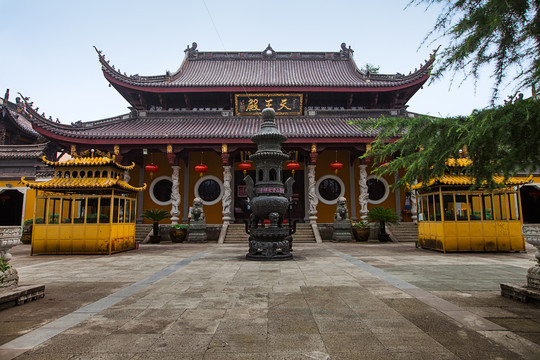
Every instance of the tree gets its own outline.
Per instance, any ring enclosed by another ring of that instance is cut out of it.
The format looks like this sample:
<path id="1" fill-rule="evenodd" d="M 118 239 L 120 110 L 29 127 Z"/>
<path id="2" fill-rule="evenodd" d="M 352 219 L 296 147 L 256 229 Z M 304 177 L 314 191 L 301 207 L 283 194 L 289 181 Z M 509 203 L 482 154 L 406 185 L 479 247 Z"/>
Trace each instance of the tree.
<path id="1" fill-rule="evenodd" d="M 143 216 L 143 217 L 148 219 L 153 222 L 153 235 L 156 236 L 158 235 L 159 226 L 159 222 L 162 220 L 167 219 L 171 217 L 171 215 L 167 210 L 155 209 L 149 209 L 144 211 Z"/>
<path id="2" fill-rule="evenodd" d="M 366 63 L 360 70 L 362 73 L 367 74 L 378 74 L 381 67 L 372 65 L 373 64 Z"/>
<path id="3" fill-rule="evenodd" d="M 478 81 L 479 69 L 486 65 L 494 65 L 494 82 L 493 97 L 496 98 L 500 85 L 507 75 L 516 71 L 515 77 L 511 80 L 521 87 L 536 87 L 540 77 L 540 0 L 411 0 L 410 5 L 417 5 L 424 4 L 428 7 L 440 4 L 442 9 L 431 32 L 426 36 L 426 40 L 436 41 L 441 38 L 446 38 L 450 40 L 449 45 L 438 55 L 440 60 L 433 73 L 435 79 L 449 72 L 454 73 L 463 72 L 465 76 L 471 75 Z"/>
<path id="4" fill-rule="evenodd" d="M 476 179 L 476 185 L 485 184 L 492 188 L 497 186 L 492 180 L 493 176 L 503 174 L 508 177 L 520 171 L 529 172 L 540 168 L 540 138 L 536 134 L 540 126 L 540 100 L 526 99 L 496 107 L 473 112 L 470 116 L 464 116 L 441 118 L 422 116 L 415 118 L 399 118 L 385 117 L 364 122 L 360 127 L 375 129 L 378 133 L 370 151 L 364 157 L 372 157 L 376 165 L 387 163 L 375 169 L 375 173 L 379 175 L 396 173 L 400 169 L 405 169 L 405 173 L 396 185 L 412 184 L 415 180 L 424 181 L 443 175 L 446 168 L 445 163 L 447 159 L 460 157 L 462 151 L 467 151 L 467 157 L 474 161 L 467 168 L 467 174 Z"/>
<path id="5" fill-rule="evenodd" d="M 440 60 L 433 74 L 435 79 L 449 73 L 463 72 L 478 79 L 479 69 L 486 65 L 494 65 L 494 87 L 493 98 L 495 99 L 502 80 L 516 68 L 518 72 L 514 79 L 519 86 L 532 86 L 533 98 L 525 100 L 519 98 L 515 101 L 511 100 L 503 105 L 474 111 L 468 116 L 437 118 L 423 116 L 416 118 L 385 118 L 364 122 L 360 127 L 377 129 L 376 140 L 367 156 L 374 157 L 375 164 L 388 163 L 374 170 L 378 175 L 391 174 L 403 168 L 406 172 L 397 185 L 412 184 L 415 180 L 425 181 L 442 175 L 446 169 L 445 160 L 461 156 L 460 151 L 466 151 L 473 164 L 466 169 L 467 173 L 476 179 L 475 187 L 481 184 L 496 188 L 492 180 L 494 175 L 510 176 L 518 172 L 529 172 L 540 168 L 540 141 L 535 134 L 540 127 L 540 101 L 536 100 L 535 88 L 540 78 L 540 0 L 412 0 L 410 4 L 442 5 L 442 9 L 432 30 L 426 38 L 450 38 L 450 44 L 439 54 Z"/>

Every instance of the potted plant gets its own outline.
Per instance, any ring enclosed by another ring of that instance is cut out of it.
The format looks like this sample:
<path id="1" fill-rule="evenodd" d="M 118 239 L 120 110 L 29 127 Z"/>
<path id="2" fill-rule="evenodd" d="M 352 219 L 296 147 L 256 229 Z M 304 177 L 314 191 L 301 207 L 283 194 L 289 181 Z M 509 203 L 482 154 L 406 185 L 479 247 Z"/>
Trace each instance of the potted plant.
<path id="1" fill-rule="evenodd" d="M 169 227 L 169 235 L 173 243 L 180 243 L 185 241 L 189 227 L 189 225 L 187 224 L 176 224 Z"/>
<path id="2" fill-rule="evenodd" d="M 23 228 L 21 238 L 21 242 L 24 244 L 31 244 L 32 236 L 32 232 L 34 220 L 33 218 L 29 218 L 31 219 L 26 219 L 23 224 Z M 42 218 L 36 218 L 35 221 L 36 224 L 42 224 L 44 223 L 44 219 Z"/>
<path id="3" fill-rule="evenodd" d="M 161 239 L 159 235 L 159 222 L 162 220 L 167 219 L 171 217 L 171 215 L 168 211 L 159 209 L 150 209 L 143 212 L 143 217 L 148 219 L 153 222 L 153 235 L 151 235 L 150 240 L 151 243 L 159 243 Z"/>
<path id="4" fill-rule="evenodd" d="M 370 231 L 369 223 L 366 221 L 359 220 L 361 221 L 351 223 L 354 236 L 357 242 L 358 241 L 366 241 L 369 239 Z"/>
<path id="5" fill-rule="evenodd" d="M 384 242 L 389 241 L 390 236 L 386 232 L 385 223 L 398 224 L 399 218 L 398 214 L 394 210 L 387 207 L 374 207 L 368 212 L 367 216 L 370 221 L 379 223 L 379 232 L 378 237 L 379 241 Z"/>

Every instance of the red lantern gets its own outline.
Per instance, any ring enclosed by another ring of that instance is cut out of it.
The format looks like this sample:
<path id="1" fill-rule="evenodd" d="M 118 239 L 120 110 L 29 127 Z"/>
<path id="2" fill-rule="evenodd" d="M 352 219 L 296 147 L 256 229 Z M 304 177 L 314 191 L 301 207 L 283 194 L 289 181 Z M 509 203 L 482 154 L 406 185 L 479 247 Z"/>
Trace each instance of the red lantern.
<path id="1" fill-rule="evenodd" d="M 201 163 L 201 164 L 195 166 L 195 171 L 199 173 L 201 178 L 204 175 L 202 174 L 208 171 L 208 166 L 204 164 Z"/>
<path id="2" fill-rule="evenodd" d="M 243 171 L 244 176 L 246 176 L 247 170 L 250 170 L 252 166 L 251 163 L 247 162 L 242 162 L 238 165 L 239 167 L 239 169 Z"/>
<path id="3" fill-rule="evenodd" d="M 156 165 L 152 163 L 145 166 L 145 171 L 149 173 L 151 178 L 152 178 L 154 173 L 156 173 L 159 169 L 160 168 Z"/>
<path id="4" fill-rule="evenodd" d="M 330 166 L 334 171 L 337 176 L 338 170 L 340 170 L 343 168 L 343 164 L 337 161 L 330 163 Z"/>
<path id="5" fill-rule="evenodd" d="M 292 171 L 292 176 L 294 177 L 295 170 L 298 170 L 300 168 L 300 164 L 299 163 L 295 161 L 290 161 L 292 162 L 287 163 L 286 167 L 287 169 Z"/>

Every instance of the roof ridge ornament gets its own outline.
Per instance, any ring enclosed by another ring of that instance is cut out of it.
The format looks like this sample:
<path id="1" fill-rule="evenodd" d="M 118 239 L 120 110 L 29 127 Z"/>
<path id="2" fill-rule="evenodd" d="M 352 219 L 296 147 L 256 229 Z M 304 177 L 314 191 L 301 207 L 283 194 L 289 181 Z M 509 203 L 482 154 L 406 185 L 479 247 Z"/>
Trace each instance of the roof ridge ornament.
<path id="1" fill-rule="evenodd" d="M 188 59 L 189 58 L 197 58 L 198 56 L 197 43 L 195 42 L 193 42 L 191 48 L 188 44 L 186 50 L 183 51 L 187 54 Z"/>
<path id="2" fill-rule="evenodd" d="M 347 59 L 351 58 L 354 52 L 354 49 L 353 51 L 350 45 L 347 49 L 347 46 L 345 42 L 343 42 L 342 44 L 341 42 L 341 47 L 340 54 L 341 58 L 346 59 Z"/>
<path id="3" fill-rule="evenodd" d="M 263 50 L 262 55 L 263 59 L 275 59 L 276 57 L 276 53 L 271 46 L 270 43 L 269 43 L 267 47 Z"/>

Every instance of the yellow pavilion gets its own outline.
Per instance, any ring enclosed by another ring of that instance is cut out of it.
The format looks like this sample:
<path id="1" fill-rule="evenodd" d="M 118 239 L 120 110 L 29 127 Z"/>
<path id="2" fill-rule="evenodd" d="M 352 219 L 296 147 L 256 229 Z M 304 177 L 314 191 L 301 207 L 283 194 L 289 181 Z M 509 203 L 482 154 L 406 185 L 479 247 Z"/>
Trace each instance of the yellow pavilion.
<path id="1" fill-rule="evenodd" d="M 421 183 L 410 187 L 419 191 L 418 200 L 418 245 L 423 248 L 433 249 L 445 252 L 468 251 L 525 251 L 525 244 L 521 229 L 522 222 L 521 205 L 518 186 L 528 183 L 532 180 L 533 176 L 507 178 L 497 175 L 493 179 L 496 184 L 503 185 L 500 189 L 490 191 L 485 189 L 470 190 L 471 186 L 475 183 L 474 178 L 464 175 L 462 169 L 471 164 L 471 159 L 449 159 L 446 163 L 448 170 L 442 177 L 432 179 L 425 186 Z"/>
<path id="2" fill-rule="evenodd" d="M 128 166 L 117 163 L 114 156 L 107 153 L 94 157 L 94 151 L 90 157 L 79 156 L 65 161 L 48 161 L 44 155 L 43 160 L 46 164 L 55 168 L 54 177 L 47 181 L 28 181 L 21 177 L 22 184 L 38 191 L 35 202 L 32 236 L 31 254 L 108 254 L 135 249 L 135 224 L 137 208 L 136 192 L 145 190 L 147 186 L 137 187 L 129 185 L 129 170 L 133 170 L 135 163 Z"/>

